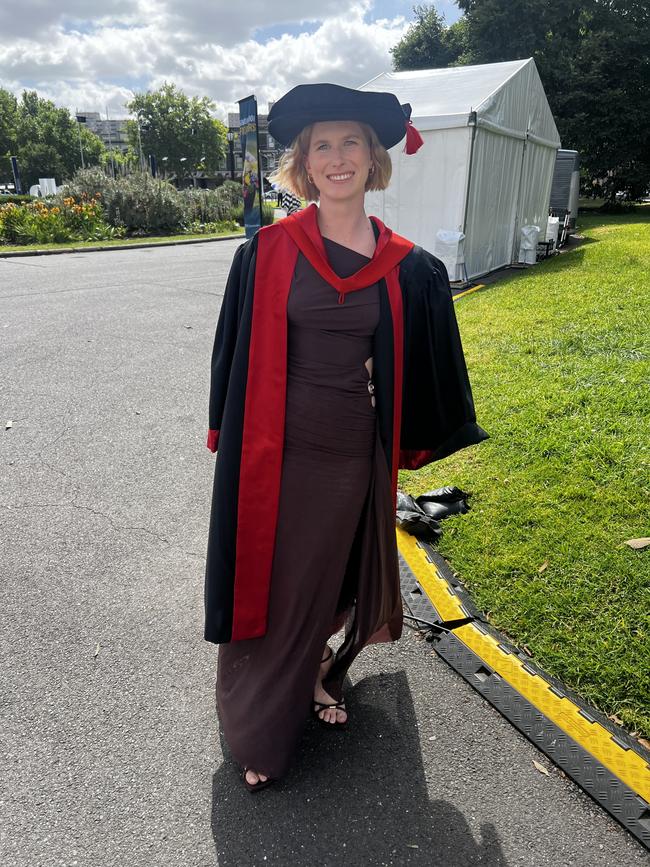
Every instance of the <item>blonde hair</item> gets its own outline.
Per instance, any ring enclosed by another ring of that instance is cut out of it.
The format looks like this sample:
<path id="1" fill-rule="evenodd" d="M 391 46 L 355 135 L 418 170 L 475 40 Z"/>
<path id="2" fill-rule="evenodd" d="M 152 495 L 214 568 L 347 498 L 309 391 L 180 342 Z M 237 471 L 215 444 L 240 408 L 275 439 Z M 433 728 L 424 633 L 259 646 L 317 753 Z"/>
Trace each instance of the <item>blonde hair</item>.
<path id="1" fill-rule="evenodd" d="M 269 176 L 269 180 L 290 191 L 308 201 L 317 201 L 320 196 L 318 188 L 310 182 L 304 163 L 304 159 L 308 152 L 314 123 L 302 129 L 290 146 L 281 156 L 277 170 Z M 392 172 L 391 158 L 386 149 L 379 140 L 373 127 L 363 122 L 358 121 L 369 146 L 371 160 L 375 167 L 374 173 L 369 174 L 365 187 L 366 191 L 385 189 L 389 184 Z"/>

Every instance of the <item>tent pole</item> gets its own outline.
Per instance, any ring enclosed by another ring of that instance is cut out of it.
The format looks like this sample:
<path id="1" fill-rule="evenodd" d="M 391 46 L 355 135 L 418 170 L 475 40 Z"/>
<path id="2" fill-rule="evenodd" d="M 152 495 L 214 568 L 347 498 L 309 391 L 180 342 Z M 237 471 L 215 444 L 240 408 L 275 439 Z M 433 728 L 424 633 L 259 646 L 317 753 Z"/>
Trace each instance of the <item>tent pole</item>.
<path id="1" fill-rule="evenodd" d="M 520 175 L 517 194 L 515 216 L 513 236 L 511 250 L 511 263 L 515 263 L 516 252 L 518 241 L 519 229 L 518 225 L 521 202 L 521 198 L 523 178 L 523 173 L 526 149 L 528 143 L 527 134 L 526 137 L 523 141 L 523 144 L 520 171 Z"/>
<path id="2" fill-rule="evenodd" d="M 470 147 L 470 152 L 467 183 L 463 217 L 463 222 L 462 231 L 466 236 L 467 215 L 470 191 L 471 177 L 472 173 L 474 144 L 477 128 L 477 120 L 476 111 L 471 111 L 468 120 L 468 125 L 472 125 L 472 133 Z"/>
<path id="3" fill-rule="evenodd" d="M 468 125 L 472 126 L 468 172 L 464 207 L 462 231 L 465 237 L 464 246 L 464 260 L 463 265 L 465 277 L 465 285 L 468 284 L 467 268 L 466 264 L 467 258 L 467 244 L 466 246 L 467 236 L 466 231 L 468 210 L 473 162 L 474 143 L 477 130 L 477 118 L 476 111 L 471 111 L 468 120 Z"/>

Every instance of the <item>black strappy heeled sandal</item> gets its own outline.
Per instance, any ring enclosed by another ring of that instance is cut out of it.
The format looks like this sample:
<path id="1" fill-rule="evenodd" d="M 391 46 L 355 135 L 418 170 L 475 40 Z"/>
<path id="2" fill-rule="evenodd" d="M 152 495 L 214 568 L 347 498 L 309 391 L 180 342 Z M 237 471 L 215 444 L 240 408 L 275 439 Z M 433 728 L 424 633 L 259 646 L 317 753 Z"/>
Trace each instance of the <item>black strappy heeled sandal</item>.
<path id="1" fill-rule="evenodd" d="M 270 777 L 263 781 L 258 777 L 258 782 L 252 785 L 246 778 L 246 774 L 248 770 L 253 770 L 250 768 L 244 767 L 243 772 L 243 782 L 249 792 L 254 793 L 270 785 L 275 782 L 275 779 Z M 254 773 L 258 774 L 255 770 Z"/>
<path id="2" fill-rule="evenodd" d="M 333 722 L 329 722 L 318 716 L 322 710 L 333 708 L 343 710 L 347 714 L 347 710 L 344 701 L 333 703 L 323 703 L 312 699 L 313 704 L 312 711 L 312 715 L 317 722 L 330 729 L 342 730 L 346 728 L 348 720 L 346 715 L 346 720 L 342 722 L 337 721 Z M 321 664 L 325 663 L 332 657 L 333 653 L 332 648 L 328 647 L 329 653 L 321 660 Z"/>

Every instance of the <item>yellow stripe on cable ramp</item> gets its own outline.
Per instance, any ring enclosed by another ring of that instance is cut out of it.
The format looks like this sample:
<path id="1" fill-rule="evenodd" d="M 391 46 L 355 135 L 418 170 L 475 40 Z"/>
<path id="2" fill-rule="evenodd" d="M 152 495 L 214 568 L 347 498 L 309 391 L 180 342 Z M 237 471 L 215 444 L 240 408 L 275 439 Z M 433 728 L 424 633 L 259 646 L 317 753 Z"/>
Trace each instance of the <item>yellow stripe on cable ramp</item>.
<path id="1" fill-rule="evenodd" d="M 428 560 L 424 551 L 417 543 L 417 539 L 403 529 L 396 527 L 398 548 L 412 572 L 424 590 L 443 621 L 448 621 L 462 619 L 467 616 L 458 597 L 451 592 L 449 583 L 441 577 L 434 563 Z"/>
<path id="2" fill-rule="evenodd" d="M 650 803 L 650 767 L 642 757 L 632 749 L 626 749 L 613 740 L 613 735 L 596 720 L 592 722 L 580 713 L 580 707 L 569 698 L 556 695 L 542 675 L 529 672 L 518 657 L 501 649 L 496 638 L 479 630 L 475 625 L 470 623 L 451 629 L 452 634 L 489 666 L 505 681 L 533 706 L 644 800 Z M 434 563 L 430 562 L 415 538 L 398 527 L 396 531 L 399 550 L 443 621 L 462 619 L 467 616 L 449 584 L 439 573 Z"/>
<path id="3" fill-rule="evenodd" d="M 646 800 L 650 802 L 650 769 L 642 756 L 630 749 L 625 749 L 615 742 L 611 733 L 596 720 L 591 722 L 580 713 L 580 708 L 570 698 L 557 696 L 541 675 L 531 673 L 523 667 L 524 663 L 514 655 L 505 653 L 498 646 L 498 641 L 491 635 L 482 633 L 472 623 L 453 629 L 453 634 L 544 715 L 630 788 Z"/>

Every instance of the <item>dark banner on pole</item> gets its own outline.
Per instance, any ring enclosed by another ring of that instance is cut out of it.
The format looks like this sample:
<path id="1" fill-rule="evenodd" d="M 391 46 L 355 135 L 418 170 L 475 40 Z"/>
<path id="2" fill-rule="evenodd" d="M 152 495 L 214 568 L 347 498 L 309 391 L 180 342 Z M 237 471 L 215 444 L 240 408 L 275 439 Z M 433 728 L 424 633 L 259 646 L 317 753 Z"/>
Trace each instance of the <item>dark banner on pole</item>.
<path id="1" fill-rule="evenodd" d="M 239 101 L 240 129 L 240 138 L 242 150 L 243 164 L 242 180 L 244 203 L 244 222 L 246 239 L 251 238 L 261 226 L 261 216 L 262 201 L 261 197 L 262 183 L 262 169 L 259 148 L 259 135 L 258 126 L 257 103 L 255 96 L 251 96 Z"/>
<path id="2" fill-rule="evenodd" d="M 14 180 L 14 188 L 16 194 L 21 194 L 23 193 L 19 167 L 17 157 L 11 155 L 10 159 Z"/>

